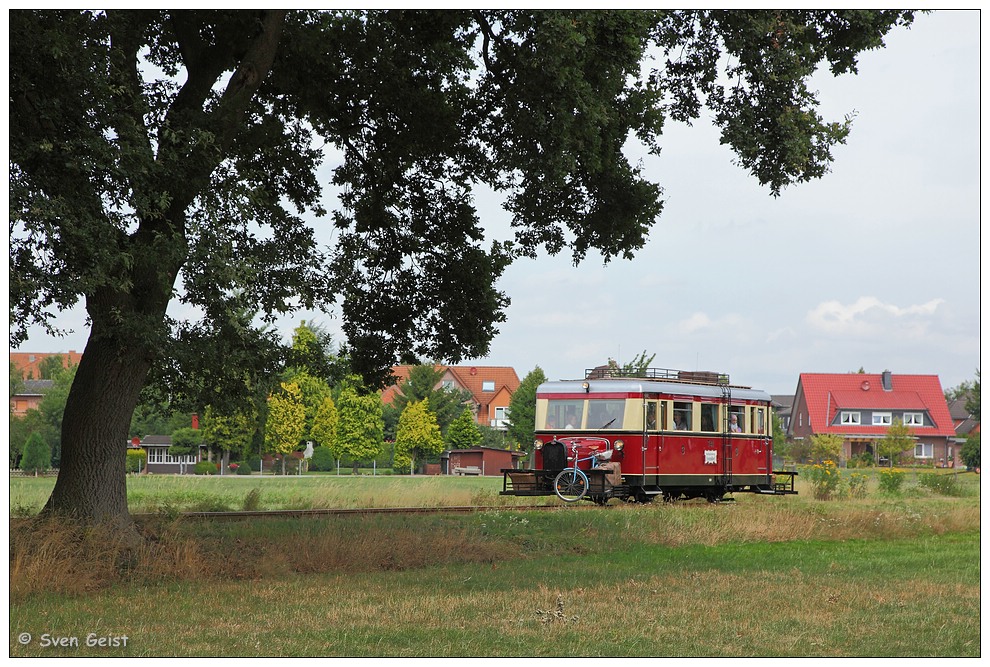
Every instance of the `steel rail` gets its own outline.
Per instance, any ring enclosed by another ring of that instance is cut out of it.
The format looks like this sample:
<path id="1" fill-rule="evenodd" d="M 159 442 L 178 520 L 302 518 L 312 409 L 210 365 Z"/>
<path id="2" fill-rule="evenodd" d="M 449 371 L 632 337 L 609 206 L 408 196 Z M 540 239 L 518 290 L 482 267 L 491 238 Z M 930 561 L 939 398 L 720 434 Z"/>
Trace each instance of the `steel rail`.
<path id="1" fill-rule="evenodd" d="M 345 508 L 298 510 L 261 510 L 239 511 L 198 511 L 181 512 L 176 515 L 182 518 L 205 519 L 274 518 L 300 518 L 329 516 L 392 514 L 422 514 L 467 513 L 490 511 L 544 510 L 563 509 L 563 505 L 516 505 L 512 506 L 457 506 L 435 507 L 394 507 L 372 508 Z M 132 514 L 135 519 L 149 519 L 163 516 L 161 513 Z"/>

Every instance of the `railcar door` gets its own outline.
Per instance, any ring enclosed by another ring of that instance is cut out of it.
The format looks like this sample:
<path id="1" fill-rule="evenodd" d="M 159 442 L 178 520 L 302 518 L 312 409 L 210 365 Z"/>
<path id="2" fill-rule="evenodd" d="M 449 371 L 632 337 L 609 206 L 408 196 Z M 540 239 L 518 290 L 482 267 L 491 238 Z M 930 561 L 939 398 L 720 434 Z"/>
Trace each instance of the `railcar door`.
<path id="1" fill-rule="evenodd" d="M 759 448 L 759 454 L 763 454 L 758 459 L 758 472 L 766 474 L 770 474 L 772 467 L 772 435 L 767 427 L 769 422 L 769 408 L 760 407 L 753 407 L 753 429 L 759 438 L 755 446 Z"/>
<path id="2" fill-rule="evenodd" d="M 642 441 L 642 450 L 643 472 L 644 476 L 655 476 L 659 474 L 659 458 L 658 437 L 657 433 L 661 428 L 663 421 L 662 407 L 663 403 L 657 400 L 657 395 L 645 395 L 643 407 L 644 413 Z"/>

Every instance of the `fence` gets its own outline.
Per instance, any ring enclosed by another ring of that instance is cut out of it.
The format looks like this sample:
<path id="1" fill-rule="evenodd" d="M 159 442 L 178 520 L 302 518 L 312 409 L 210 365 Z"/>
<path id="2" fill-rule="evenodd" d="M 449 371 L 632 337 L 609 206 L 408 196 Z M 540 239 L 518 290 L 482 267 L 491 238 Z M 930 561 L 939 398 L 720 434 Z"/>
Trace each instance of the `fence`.
<path id="1" fill-rule="evenodd" d="M 10 469 L 10 477 L 53 477 L 58 475 L 59 469 L 50 469 L 36 474 L 33 472 L 16 469 Z"/>

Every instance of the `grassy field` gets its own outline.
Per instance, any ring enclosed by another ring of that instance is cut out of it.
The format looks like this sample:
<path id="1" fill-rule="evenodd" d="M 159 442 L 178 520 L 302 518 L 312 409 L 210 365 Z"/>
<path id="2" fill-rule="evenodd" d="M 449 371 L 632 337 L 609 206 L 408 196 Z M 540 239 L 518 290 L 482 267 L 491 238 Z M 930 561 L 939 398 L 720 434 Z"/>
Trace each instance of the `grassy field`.
<path id="1" fill-rule="evenodd" d="M 242 509 L 254 489 L 259 509 L 300 509 L 434 506 L 559 504 L 557 498 L 518 498 L 497 495 L 502 488 L 502 477 L 480 477 L 436 476 L 428 477 L 313 474 L 302 476 L 254 476 L 225 475 L 221 476 L 132 475 L 127 478 L 128 505 L 132 513 L 149 514 L 183 511 L 222 511 Z M 50 494 L 55 482 L 53 477 L 20 477 L 10 479 L 10 514 L 14 517 L 32 516 L 40 510 Z M 931 471 L 908 471 L 902 495 L 906 497 L 931 496 L 930 490 L 918 486 L 919 476 Z M 979 496 L 979 476 L 972 473 L 952 476 L 959 481 L 960 495 Z M 875 468 L 846 471 L 869 477 L 868 496 L 878 496 Z M 811 497 L 808 481 L 798 476 L 797 489 L 802 499 Z"/>
<path id="2" fill-rule="evenodd" d="M 224 476 L 130 475 L 127 481 L 128 505 L 132 513 L 169 513 L 173 511 L 218 511 L 241 510 L 253 490 L 258 494 L 258 509 L 310 509 L 376 507 L 395 507 L 535 504 L 552 501 L 548 499 L 522 499 L 497 495 L 502 488 L 502 478 L 445 476 L 420 477 L 398 476 L 359 476 L 323 474 L 312 474 L 303 476 Z M 43 507 L 54 485 L 54 478 L 24 478 L 11 478 L 10 487 L 11 515 L 16 517 L 33 516 Z"/>
<path id="3" fill-rule="evenodd" d="M 909 484 L 901 495 L 822 502 L 803 496 L 772 498 L 740 494 L 737 502 L 712 506 L 702 502 L 574 508 L 538 512 L 501 507 L 472 515 L 391 516 L 217 523 L 177 519 L 171 511 L 141 521 L 147 544 L 136 552 L 121 549 L 107 536 L 19 518 L 11 518 L 10 656 L 980 656 L 980 508 L 977 478 L 968 476 L 962 497 L 940 497 Z M 497 503 L 501 480 L 469 478 L 167 478 L 128 480 L 133 512 L 217 502 L 237 508 L 251 488 L 261 488 L 264 506 L 293 506 L 307 498 L 350 506 Z M 11 504 L 24 514 L 43 503 L 52 480 L 11 481 Z"/>

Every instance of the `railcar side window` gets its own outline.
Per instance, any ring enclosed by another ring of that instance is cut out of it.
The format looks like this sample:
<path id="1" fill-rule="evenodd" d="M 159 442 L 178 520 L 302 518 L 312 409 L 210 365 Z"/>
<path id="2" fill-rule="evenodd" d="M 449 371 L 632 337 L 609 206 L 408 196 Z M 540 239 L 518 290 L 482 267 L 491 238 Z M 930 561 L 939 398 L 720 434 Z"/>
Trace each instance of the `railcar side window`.
<path id="1" fill-rule="evenodd" d="M 765 434 L 765 414 L 763 408 L 753 408 L 753 428 L 757 434 Z"/>
<path id="2" fill-rule="evenodd" d="M 625 401 L 621 399 L 616 400 L 589 400 L 587 428 L 594 429 L 617 429 L 622 428 L 625 408 Z"/>
<path id="3" fill-rule="evenodd" d="M 718 430 L 718 405 L 712 404 L 700 404 L 701 420 L 701 430 L 710 432 Z"/>
<path id="4" fill-rule="evenodd" d="M 543 428 L 550 429 L 572 429 L 581 428 L 584 410 L 584 400 L 549 400 L 548 404 L 546 422 Z"/>
<path id="5" fill-rule="evenodd" d="M 693 423 L 693 418 L 692 403 L 678 402 L 673 402 L 674 430 L 694 430 Z"/>
<path id="6" fill-rule="evenodd" d="M 729 432 L 748 432 L 745 420 L 745 408 L 741 406 L 730 406 L 729 411 Z"/>

